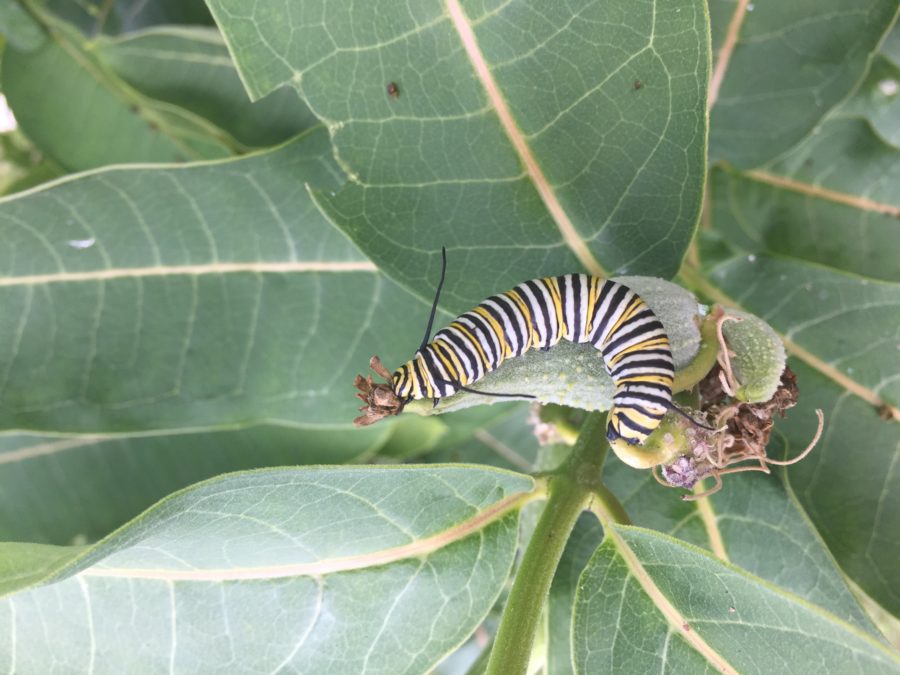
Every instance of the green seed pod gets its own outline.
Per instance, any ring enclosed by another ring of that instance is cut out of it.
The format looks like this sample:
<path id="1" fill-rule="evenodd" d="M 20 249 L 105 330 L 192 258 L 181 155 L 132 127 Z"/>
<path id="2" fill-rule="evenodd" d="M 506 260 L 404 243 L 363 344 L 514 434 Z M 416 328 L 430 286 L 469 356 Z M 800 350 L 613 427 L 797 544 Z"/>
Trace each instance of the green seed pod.
<path id="1" fill-rule="evenodd" d="M 764 402 L 770 400 L 779 386 L 786 362 L 786 356 L 784 346 L 780 338 L 766 322 L 751 314 L 730 309 L 726 315 L 738 317 L 739 321 L 729 320 L 722 323 L 722 331 L 729 349 L 734 354 L 730 356 L 731 366 L 737 385 L 734 395 L 738 400 L 749 403 Z"/>
<path id="2" fill-rule="evenodd" d="M 683 424 L 672 413 L 668 413 L 661 423 L 647 439 L 643 445 L 632 445 L 621 439 L 610 442 L 611 447 L 619 459 L 633 468 L 646 469 L 658 465 L 669 464 L 678 456 L 689 452 L 689 444 Z"/>

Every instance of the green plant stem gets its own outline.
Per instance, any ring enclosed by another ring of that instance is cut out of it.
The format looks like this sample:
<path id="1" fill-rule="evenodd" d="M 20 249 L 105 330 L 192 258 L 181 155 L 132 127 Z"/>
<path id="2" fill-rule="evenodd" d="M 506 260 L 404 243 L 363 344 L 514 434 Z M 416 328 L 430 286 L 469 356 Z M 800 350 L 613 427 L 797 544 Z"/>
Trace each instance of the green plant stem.
<path id="1" fill-rule="evenodd" d="M 600 484 L 594 488 L 593 498 L 590 505 L 590 509 L 598 518 L 603 526 L 607 526 L 611 524 L 631 525 L 631 520 L 621 503 L 605 485 Z"/>
<path id="2" fill-rule="evenodd" d="M 673 393 L 691 389 L 703 379 L 715 365 L 718 354 L 718 339 L 716 331 L 716 324 L 720 311 L 716 307 L 707 315 L 700 325 L 700 334 L 701 340 L 697 354 L 691 362 L 682 369 L 676 372 L 673 385 Z"/>
<path id="3" fill-rule="evenodd" d="M 586 419 L 570 456 L 561 469 L 549 478 L 549 497 L 518 569 L 504 610 L 486 671 L 487 675 L 518 675 L 527 672 L 534 637 L 556 568 L 578 516 L 588 505 L 600 481 L 600 476 L 607 449 L 604 431 L 604 414 L 592 412 Z"/>

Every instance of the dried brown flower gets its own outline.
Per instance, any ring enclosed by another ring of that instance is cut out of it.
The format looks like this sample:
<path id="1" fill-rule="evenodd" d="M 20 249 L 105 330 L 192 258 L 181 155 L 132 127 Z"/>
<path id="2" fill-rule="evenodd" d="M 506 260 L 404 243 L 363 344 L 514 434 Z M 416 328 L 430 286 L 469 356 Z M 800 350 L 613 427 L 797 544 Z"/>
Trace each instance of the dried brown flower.
<path id="1" fill-rule="evenodd" d="M 383 365 L 377 356 L 373 356 L 370 360 L 370 368 L 386 380 L 387 384 L 375 383 L 371 375 L 364 377 L 358 374 L 353 385 L 361 392 L 356 395 L 366 404 L 358 409 L 364 413 L 353 420 L 355 426 L 368 426 L 386 417 L 400 414 L 404 406 L 404 402 L 393 391 L 391 374 Z"/>

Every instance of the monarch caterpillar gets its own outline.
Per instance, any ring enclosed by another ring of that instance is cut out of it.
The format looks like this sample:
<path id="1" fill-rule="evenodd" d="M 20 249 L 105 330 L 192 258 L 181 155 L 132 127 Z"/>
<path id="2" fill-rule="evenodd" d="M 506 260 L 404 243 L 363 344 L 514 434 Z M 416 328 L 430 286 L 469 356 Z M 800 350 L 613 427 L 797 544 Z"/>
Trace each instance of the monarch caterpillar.
<path id="1" fill-rule="evenodd" d="M 572 274 L 528 280 L 504 293 L 487 298 L 475 308 L 463 314 L 429 340 L 446 269 L 446 251 L 442 250 L 443 268 L 423 340 L 414 357 L 390 374 L 375 356 L 369 365 L 389 382 L 385 385 L 373 385 L 371 378 L 356 377 L 365 414 L 353 420 L 359 426 L 370 424 L 385 416 L 399 414 L 405 404 L 414 399 L 433 399 L 436 406 L 440 399 L 463 390 L 487 396 L 532 397 L 527 395 L 488 393 L 467 388 L 500 366 L 507 358 L 514 358 L 533 348 L 548 350 L 563 339 L 578 343 L 591 343 L 600 353 L 616 388 L 606 430 L 609 441 L 623 440 L 630 444 L 642 444 L 670 409 L 680 412 L 672 402 L 674 364 L 666 331 L 654 312 L 636 293 L 618 282 L 582 274 Z"/>

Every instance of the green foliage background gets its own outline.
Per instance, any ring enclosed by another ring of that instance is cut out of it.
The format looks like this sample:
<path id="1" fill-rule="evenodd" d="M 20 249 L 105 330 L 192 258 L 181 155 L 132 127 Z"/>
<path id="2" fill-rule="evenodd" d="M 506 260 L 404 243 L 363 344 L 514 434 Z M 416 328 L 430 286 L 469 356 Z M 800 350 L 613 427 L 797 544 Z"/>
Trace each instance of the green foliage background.
<path id="1" fill-rule="evenodd" d="M 535 657 L 547 672 L 697 672 L 725 661 L 739 672 L 900 671 L 895 654 L 860 605 L 861 596 L 889 633 L 900 610 L 898 451 L 900 444 L 900 160 L 900 41 L 895 3 L 881 0 L 732 1 L 392 2 L 197 0 L 25 0 L 0 4 L 0 85 L 20 128 L 3 136 L 0 213 L 0 531 L 0 664 L 17 673 L 72 671 L 211 671 L 463 672 L 486 648 L 516 554 L 528 541 L 534 469 L 550 466 L 566 449 L 538 446 L 522 403 L 353 429 L 352 378 L 375 352 L 392 368 L 417 347 L 445 244 L 451 261 L 439 321 L 526 278 L 578 270 L 675 278 L 703 298 L 756 313 L 782 335 L 801 389 L 800 405 L 778 426 L 771 454 L 795 455 L 814 434 L 816 407 L 825 411 L 826 433 L 810 458 L 775 476 L 736 476 L 713 498 L 688 504 L 641 472 L 609 459 L 602 474 L 636 526 L 602 528 L 588 513 L 579 518 L 552 586 Z"/>

